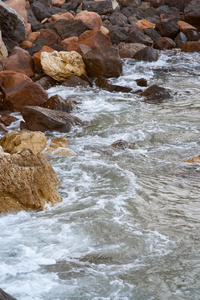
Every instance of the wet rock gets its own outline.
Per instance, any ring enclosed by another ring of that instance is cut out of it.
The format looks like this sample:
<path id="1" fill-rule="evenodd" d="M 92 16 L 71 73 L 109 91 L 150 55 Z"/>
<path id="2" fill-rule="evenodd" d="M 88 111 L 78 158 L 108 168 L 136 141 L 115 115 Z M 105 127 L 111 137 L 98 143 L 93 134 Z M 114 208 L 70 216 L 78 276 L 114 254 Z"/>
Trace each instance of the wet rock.
<path id="1" fill-rule="evenodd" d="M 183 32 L 179 32 L 179 33 L 175 39 L 174 40 L 175 44 L 176 42 L 176 47 L 178 48 L 182 48 L 183 44 L 187 41 L 187 38 Z"/>
<path id="2" fill-rule="evenodd" d="M 146 47 L 142 49 L 135 54 L 133 56 L 134 59 L 139 60 L 147 61 L 151 62 L 159 60 L 158 59 L 158 51 L 148 46 L 149 47 Z"/>
<path id="3" fill-rule="evenodd" d="M 162 22 L 156 24 L 155 28 L 158 33 L 163 37 L 167 37 L 173 39 L 176 37 L 179 32 L 179 27 L 176 21 L 177 20 L 165 19 L 164 19 L 160 21 Z"/>
<path id="4" fill-rule="evenodd" d="M 200 29 L 200 25 L 199 21 L 200 17 L 200 1 L 198 0 L 193 0 L 188 3 L 189 4 L 185 7 L 184 12 L 184 20 L 190 24 L 197 27 L 199 29 Z"/>
<path id="5" fill-rule="evenodd" d="M 33 153 L 37 155 L 45 149 L 47 140 L 46 136 L 41 132 L 28 132 L 23 130 L 21 131 L 12 131 L 4 136 L 4 137 L 0 139 L 0 145 L 3 149 L 5 153 L 6 152 L 12 154 L 20 152 L 25 149 L 30 149 Z"/>
<path id="6" fill-rule="evenodd" d="M 5 292 L 1 289 L 0 290 L 0 299 L 5 300 L 17 300 L 17 299 L 11 296 Z"/>
<path id="7" fill-rule="evenodd" d="M 112 1 L 110 0 L 106 0 L 108 1 L 83 1 L 82 4 L 82 8 L 83 10 L 95 12 L 99 14 L 100 15 L 104 15 L 109 14 L 113 12 L 113 8 Z"/>
<path id="8" fill-rule="evenodd" d="M 27 39 L 26 30 L 26 24 L 24 19 L 14 10 L 4 3 L 5 2 L 0 1 L 0 26 L 2 33 L 3 37 L 12 39 L 19 43 Z"/>
<path id="9" fill-rule="evenodd" d="M 46 108 L 54 110 L 63 111 L 69 113 L 72 111 L 73 107 L 72 101 L 70 100 L 64 100 L 61 96 L 57 95 L 53 95 L 55 96 L 51 96 L 46 103 L 45 102 L 44 108 Z"/>
<path id="10" fill-rule="evenodd" d="M 121 92 L 128 93 L 132 91 L 132 88 L 116 85 L 110 84 L 107 79 L 102 76 L 99 76 L 95 81 L 96 86 L 97 86 L 103 89 L 107 90 L 111 92 Z"/>
<path id="11" fill-rule="evenodd" d="M 176 47 L 176 43 L 170 38 L 164 37 L 160 37 L 162 38 L 158 38 L 155 43 L 154 46 L 155 49 L 163 50 L 166 49 L 171 49 Z"/>
<path id="12" fill-rule="evenodd" d="M 131 143 L 121 139 L 119 140 L 118 140 L 111 144 L 111 148 L 112 147 L 116 149 L 122 150 L 129 149 L 134 149 L 135 147 L 134 143 Z"/>
<path id="13" fill-rule="evenodd" d="M 133 58 L 134 55 L 141 50 L 147 47 L 146 45 L 138 43 L 120 43 L 118 47 L 119 47 L 119 53 L 121 58 Z"/>
<path id="14" fill-rule="evenodd" d="M 111 156 L 115 154 L 117 152 L 122 151 L 128 149 L 135 149 L 136 147 L 134 143 L 128 142 L 122 139 L 121 139 L 114 142 L 109 146 L 96 147 L 92 147 L 92 151 L 93 150 L 103 155 L 107 155 Z"/>
<path id="15" fill-rule="evenodd" d="M 109 78 L 114 77 L 118 77 L 121 75 L 122 71 L 122 62 L 119 56 L 118 50 L 116 48 L 112 47 L 105 47 L 107 48 L 103 48 L 87 52 L 83 57 L 84 62 L 86 66 L 86 70 L 88 74 L 89 77 L 96 78 L 101 75 L 104 77 Z"/>
<path id="16" fill-rule="evenodd" d="M 26 123 L 27 128 L 30 130 L 34 131 L 38 131 L 38 130 L 43 132 L 48 130 L 55 131 L 64 132 L 68 132 L 70 131 L 72 126 L 75 125 L 83 125 L 82 121 L 78 118 L 72 115 L 65 112 L 52 110 L 46 108 L 42 108 L 37 106 L 24 106 L 21 110 L 22 115 Z"/>
<path id="17" fill-rule="evenodd" d="M 88 78 L 86 74 L 82 74 L 82 75 L 78 77 L 79 76 L 73 76 L 70 78 L 71 79 L 62 83 L 63 86 L 72 87 L 80 86 L 85 87 L 90 87 L 88 86 L 92 87 L 93 86 L 92 81 L 90 78 Z"/>
<path id="18" fill-rule="evenodd" d="M 146 98 L 145 101 L 151 103 L 159 103 L 163 101 L 163 100 L 170 99 L 171 97 L 170 92 L 165 88 L 159 86 L 155 84 L 147 88 L 143 93 L 142 91 L 141 96 L 144 96 Z"/>
<path id="19" fill-rule="evenodd" d="M 88 11 L 83 11 L 76 15 L 75 19 L 77 20 L 81 20 L 84 23 L 90 28 L 88 29 L 95 30 L 99 30 L 102 25 L 102 21 L 100 16 L 97 13 Z"/>
<path id="20" fill-rule="evenodd" d="M 77 36 L 79 37 L 85 31 L 90 29 L 91 28 L 80 19 L 72 19 L 68 20 L 64 19 L 60 19 L 54 23 L 54 27 L 58 33 L 62 40 L 67 38 Z"/>
<path id="21" fill-rule="evenodd" d="M 50 203 L 53 205 L 61 201 L 61 198 L 55 188 L 58 184 L 58 179 L 52 167 L 44 155 L 42 154 L 35 155 L 30 149 L 25 149 L 19 153 L 14 154 L 2 153 L 1 151 L 0 158 L 0 212 L 4 213 L 18 211 L 25 209 L 25 210 L 32 209 L 40 210 L 45 208 L 46 203 Z"/>
<path id="22" fill-rule="evenodd" d="M 31 4 L 31 8 L 37 20 L 41 22 L 42 21 L 46 18 L 50 18 L 51 16 L 50 10 L 48 9 L 47 8 L 43 3 L 39 2 L 33 2 L 35 3 Z"/>
<path id="23" fill-rule="evenodd" d="M 50 145 L 45 152 L 46 153 L 52 153 L 53 155 L 66 156 L 76 156 L 77 154 L 72 150 L 68 147 L 68 142 L 66 138 L 54 138 L 53 140 L 52 138 Z"/>
<path id="24" fill-rule="evenodd" d="M 138 86 L 145 87 L 147 86 L 147 80 L 143 78 L 139 78 L 141 79 L 136 79 L 136 82 Z"/>
<path id="25" fill-rule="evenodd" d="M 18 120 L 19 119 L 15 117 L 5 113 L 3 113 L 0 117 L 0 122 L 4 124 L 5 126 L 9 126 L 14 122 Z"/>
<path id="26" fill-rule="evenodd" d="M 74 51 L 66 52 L 67 51 L 63 51 L 59 52 L 55 51 L 51 53 L 43 52 L 42 52 L 40 56 L 41 60 L 41 64 L 43 69 L 45 72 L 47 74 L 54 79 L 61 82 L 69 79 L 74 75 L 79 76 L 84 73 L 85 73 L 85 65 L 80 54 Z"/>
<path id="27" fill-rule="evenodd" d="M 181 51 L 184 52 L 200 52 L 200 41 L 188 41 L 182 45 Z"/>
<path id="28" fill-rule="evenodd" d="M 2 39 L 2 34 L 0 29 L 0 61 L 2 58 L 6 58 L 8 56 L 8 52 L 6 47 Z"/>
<path id="29" fill-rule="evenodd" d="M 127 43 L 140 43 L 148 46 L 152 46 L 153 42 L 150 37 L 144 34 L 142 30 L 137 27 L 135 27 L 128 36 L 126 40 Z"/>
<path id="30" fill-rule="evenodd" d="M 111 46 L 112 46 L 111 42 L 109 37 L 105 35 L 99 30 L 93 30 L 95 31 L 88 30 L 90 31 L 85 31 L 79 38 L 79 43 L 82 44 L 89 46 L 90 48 L 94 50 L 96 49 L 105 48 Z"/>

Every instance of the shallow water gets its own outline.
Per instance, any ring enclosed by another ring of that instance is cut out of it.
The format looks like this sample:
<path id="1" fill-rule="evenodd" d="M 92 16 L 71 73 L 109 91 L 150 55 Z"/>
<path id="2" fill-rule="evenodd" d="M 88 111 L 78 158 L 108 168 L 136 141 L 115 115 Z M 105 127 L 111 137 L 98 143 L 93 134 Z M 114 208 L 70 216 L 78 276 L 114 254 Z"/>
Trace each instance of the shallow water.
<path id="1" fill-rule="evenodd" d="M 111 93 L 94 88 L 93 89 L 57 87 L 49 89 L 49 95 L 58 94 L 65 98 L 75 100 L 79 103 L 73 113 L 89 124 L 82 129 L 76 127 L 68 134 L 62 134 L 57 132 L 47 133 L 49 139 L 54 136 L 68 138 L 69 146 L 79 155 L 74 157 L 49 157 L 61 183 L 59 189 L 63 202 L 42 212 L 23 212 L 0 216 L 0 287 L 18 299 L 22 300 L 111 299 L 156 300 L 181 299 L 193 300 L 200 299 L 200 195 L 199 190 L 200 164 L 187 164 L 182 162 L 187 158 L 199 155 L 200 135 L 200 55 L 180 53 L 167 52 L 162 54 L 157 62 L 147 63 L 128 60 L 124 62 L 123 76 L 110 82 L 131 87 L 135 90 L 139 89 L 134 79 L 146 78 L 149 86 L 155 83 L 171 90 L 172 99 L 158 104 L 147 103 L 136 94 Z M 133 149 L 110 151 L 108 146 L 118 139 L 123 139 L 134 144 Z M 16 122 L 10 129 L 17 127 Z"/>

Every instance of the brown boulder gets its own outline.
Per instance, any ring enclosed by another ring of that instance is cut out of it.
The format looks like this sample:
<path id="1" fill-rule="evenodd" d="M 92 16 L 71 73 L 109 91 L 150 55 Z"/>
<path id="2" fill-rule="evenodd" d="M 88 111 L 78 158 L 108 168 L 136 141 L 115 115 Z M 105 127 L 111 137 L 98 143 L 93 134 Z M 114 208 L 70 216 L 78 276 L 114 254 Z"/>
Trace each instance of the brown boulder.
<path id="1" fill-rule="evenodd" d="M 118 45 L 119 49 L 119 54 L 121 58 L 133 58 L 134 55 L 139 51 L 147 47 L 146 45 L 139 43 L 121 43 Z"/>
<path id="2" fill-rule="evenodd" d="M 14 122 L 18 120 L 17 118 L 8 114 L 4 113 L 0 116 L 0 122 L 4 124 L 5 126 L 9 126 Z"/>
<path id="3" fill-rule="evenodd" d="M 177 24 L 179 25 L 180 31 L 184 33 L 188 31 L 189 30 L 195 30 L 196 32 L 197 28 L 193 26 L 186 22 L 182 21 L 178 21 Z"/>
<path id="4" fill-rule="evenodd" d="M 140 94 L 146 98 L 145 101 L 151 103 L 159 103 L 166 99 L 170 99 L 171 97 L 170 93 L 166 88 L 158 86 L 158 85 L 155 84 L 149 87 L 143 92 Z"/>
<path id="5" fill-rule="evenodd" d="M 24 119 L 26 123 L 27 128 L 30 130 L 34 131 L 38 131 L 38 130 L 43 132 L 49 130 L 57 131 L 62 132 L 68 132 L 70 131 L 72 126 L 75 125 L 83 125 L 82 121 L 78 118 L 72 115 L 62 111 L 58 111 L 52 110 L 46 108 L 42 108 L 37 106 L 24 106 L 26 107 L 22 107 L 21 112 Z"/>
<path id="6" fill-rule="evenodd" d="M 52 15 L 51 20 L 54 22 L 60 19 L 65 19 L 67 20 L 74 19 L 74 17 L 71 13 L 67 12 L 62 13 L 60 12 L 54 15 Z"/>
<path id="7" fill-rule="evenodd" d="M 189 4 L 185 7 L 184 12 L 184 20 L 190 24 L 197 27 L 199 30 L 200 28 L 200 21 L 199 23 L 200 17 L 200 1 L 198 0 L 193 0 L 188 3 Z"/>
<path id="8" fill-rule="evenodd" d="M 57 7 L 61 7 L 64 2 L 65 4 L 65 0 L 52 0 L 52 5 Z"/>
<path id="9" fill-rule="evenodd" d="M 55 29 L 58 33 L 62 40 L 70 37 L 77 36 L 79 37 L 85 31 L 90 29 L 82 20 L 76 19 L 72 19 L 68 20 L 64 19 L 61 19 L 54 22 L 54 27 Z"/>
<path id="10" fill-rule="evenodd" d="M 31 41 L 29 42 L 34 43 L 40 34 L 40 32 L 31 32 L 28 36 L 28 41 Z"/>
<path id="11" fill-rule="evenodd" d="M 169 19 L 164 19 L 160 21 L 162 22 L 157 23 L 155 27 L 156 31 L 163 37 L 168 37 L 172 39 L 174 39 L 177 35 L 179 31 L 179 26 L 176 21 L 177 20 Z"/>
<path id="12" fill-rule="evenodd" d="M 0 88 L 1 86 L 3 90 L 9 89 L 13 87 L 23 81 L 27 81 L 32 82 L 32 80 L 24 74 L 23 73 L 19 73 L 14 71 L 7 70 L 5 71 L 1 71 L 0 74 Z"/>
<path id="13" fill-rule="evenodd" d="M 46 103 L 45 102 L 44 108 L 52 109 L 53 110 L 64 111 L 68 113 L 70 113 L 72 111 L 73 107 L 72 101 L 70 100 L 64 100 L 61 96 L 57 95 L 53 95 L 55 96 L 51 96 Z"/>
<path id="14" fill-rule="evenodd" d="M 153 41 L 152 40 L 149 36 L 145 35 L 141 29 L 137 27 L 133 28 L 131 32 L 128 36 L 126 40 L 126 43 L 140 43 L 148 46 L 152 46 L 153 45 Z"/>
<path id="15" fill-rule="evenodd" d="M 76 20 L 80 20 L 84 23 L 90 28 L 88 29 L 95 30 L 99 30 L 102 25 L 102 21 L 100 16 L 97 13 L 93 12 L 85 11 L 83 11 L 78 14 L 77 14 L 75 18 Z"/>
<path id="16" fill-rule="evenodd" d="M 158 51 L 149 46 L 148 46 L 144 48 L 139 51 L 135 54 L 133 56 L 134 59 L 138 60 L 147 61 L 151 62 L 159 60 L 158 59 Z"/>
<path id="17" fill-rule="evenodd" d="M 91 49 L 95 49 L 104 48 L 108 47 L 112 45 L 109 37 L 103 34 L 100 30 L 96 30 L 92 31 L 91 30 L 83 33 L 79 38 L 79 43 L 82 44 L 89 46 Z"/>
<path id="18" fill-rule="evenodd" d="M 111 47 L 102 48 L 95 50 L 90 51 L 86 53 L 83 57 L 84 62 L 86 66 L 86 70 L 90 78 L 91 77 L 96 78 L 100 76 L 101 75 L 104 77 L 108 78 L 113 77 L 118 77 L 121 75 L 122 71 L 122 62 L 119 56 L 119 52 L 116 48 L 111 46 Z"/>
<path id="19" fill-rule="evenodd" d="M 87 53 L 87 52 L 92 50 L 92 48 L 87 45 L 81 44 L 78 42 L 73 42 L 69 44 L 68 43 L 67 50 L 68 51 L 75 51 L 81 55 L 82 56 Z"/>
<path id="20" fill-rule="evenodd" d="M 38 69 L 42 70 L 41 59 L 41 53 L 44 52 L 48 52 L 50 53 L 54 51 L 54 49 L 51 49 L 53 48 L 47 46 L 43 46 L 41 50 L 35 53 L 34 52 L 33 58 L 35 65 Z"/>
<path id="21" fill-rule="evenodd" d="M 30 149 L 26 149 L 18 153 L 11 155 L 7 153 L 0 153 L 0 212 L 4 213 L 31 209 L 41 210 L 45 208 L 46 203 L 55 204 L 62 201 L 55 188 L 58 184 L 58 180 L 56 174 L 51 165 L 43 154 L 35 155 Z"/>
<path id="22" fill-rule="evenodd" d="M 181 51 L 184 52 L 200 52 L 200 40 L 198 41 L 188 41 L 182 45 Z"/>
<path id="23" fill-rule="evenodd" d="M 176 43 L 171 39 L 166 37 L 160 37 L 162 38 L 158 38 L 154 44 L 154 48 L 161 50 L 167 49 L 171 49 L 176 47 Z"/>
<path id="24" fill-rule="evenodd" d="M 136 26 L 142 30 L 149 28 L 154 28 L 155 26 L 155 24 L 148 21 L 149 20 L 143 19 L 142 20 L 138 20 L 136 23 Z"/>
<path id="25" fill-rule="evenodd" d="M 67 46 L 71 44 L 71 43 L 78 42 L 78 37 L 76 36 L 72 36 L 74 37 L 65 38 L 67 39 L 62 40 L 61 45 L 62 45 L 65 46 L 63 45 Z"/>

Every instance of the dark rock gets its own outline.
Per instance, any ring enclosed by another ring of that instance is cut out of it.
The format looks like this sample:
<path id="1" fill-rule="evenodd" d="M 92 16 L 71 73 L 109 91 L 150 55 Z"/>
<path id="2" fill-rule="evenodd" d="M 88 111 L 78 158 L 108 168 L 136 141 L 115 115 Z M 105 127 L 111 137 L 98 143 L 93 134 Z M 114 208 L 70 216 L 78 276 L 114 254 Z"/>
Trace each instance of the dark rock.
<path id="1" fill-rule="evenodd" d="M 113 11 L 112 1 L 110 0 L 106 0 L 108 1 L 96 1 L 98 2 L 90 1 L 83 1 L 82 4 L 82 8 L 83 10 L 92 11 L 98 13 L 100 15 L 104 15 L 112 13 Z"/>
<path id="2" fill-rule="evenodd" d="M 162 50 L 167 49 L 171 49 L 176 47 L 176 43 L 170 38 L 166 37 L 160 37 L 162 38 L 158 38 L 154 44 L 154 48 L 157 49 Z"/>
<path id="3" fill-rule="evenodd" d="M 177 35 L 179 31 L 179 27 L 176 21 L 169 19 L 163 19 L 160 23 L 156 24 L 155 28 L 158 33 L 162 36 L 164 37 L 168 37 L 172 39 L 174 39 Z"/>
<path id="4" fill-rule="evenodd" d="M 48 130 L 55 131 L 64 132 L 68 132 L 70 131 L 72 126 L 75 125 L 83 125 L 82 121 L 78 118 L 72 115 L 62 111 L 57 111 L 45 108 L 43 108 L 36 106 L 24 106 L 21 110 L 22 115 L 26 123 L 27 128 L 30 130 L 35 131 L 41 131 L 43 132 Z"/>
<path id="5" fill-rule="evenodd" d="M 156 9 L 158 11 L 159 15 L 163 15 L 166 19 L 171 19 L 177 21 L 179 21 L 181 19 L 181 15 L 179 10 L 177 8 L 173 7 L 169 7 L 168 5 L 163 5 L 165 6 L 162 6 Z"/>
<path id="6" fill-rule="evenodd" d="M 54 44 L 60 44 L 62 39 L 61 38 L 54 30 L 48 29 L 44 29 L 42 30 L 41 30 L 40 34 L 36 40 L 34 44 L 36 45 L 39 44 L 43 46 L 46 45 L 46 46 L 50 46 Z"/>
<path id="7" fill-rule="evenodd" d="M 141 79 L 136 79 L 136 81 L 137 85 L 143 87 L 147 87 L 147 80 L 143 78 L 139 78 Z"/>
<path id="8" fill-rule="evenodd" d="M 69 87 L 74 87 L 79 86 L 86 87 L 90 86 L 91 87 L 93 86 L 92 81 L 91 79 L 86 76 L 88 75 L 83 74 L 79 77 L 77 76 L 73 76 L 69 79 L 71 80 L 68 80 L 62 83 L 62 85 Z"/>
<path id="9" fill-rule="evenodd" d="M 82 0 L 75 0 L 62 4 L 61 8 L 65 11 L 76 11 L 76 10 L 82 2 Z"/>
<path id="10" fill-rule="evenodd" d="M 16 13 L 16 11 L 11 8 L 3 2 L 1 0 L 0 5 L 0 26 L 3 38 L 7 38 L 12 39 L 18 43 L 19 43 L 27 39 L 26 30 L 26 25 L 24 19 Z"/>
<path id="11" fill-rule="evenodd" d="M 34 78 L 32 80 L 44 88 L 45 90 L 50 88 L 51 87 L 56 86 L 56 85 L 61 83 L 57 81 L 47 75 L 42 73 L 40 76 L 37 76 Z"/>
<path id="12" fill-rule="evenodd" d="M 145 101 L 146 102 L 153 103 L 157 103 L 161 102 L 166 99 L 170 99 L 171 97 L 170 93 L 169 92 L 166 88 L 161 87 L 155 84 L 147 88 L 143 93 L 142 91 L 141 96 L 144 96 L 146 98 Z"/>
<path id="13" fill-rule="evenodd" d="M 120 57 L 123 58 L 133 58 L 133 57 L 136 53 L 142 49 L 143 49 L 148 46 L 146 46 L 146 45 L 138 43 L 121 43 L 118 45 Z"/>
<path id="14" fill-rule="evenodd" d="M 17 118 L 8 114 L 4 113 L 0 116 L 0 122 L 4 124 L 5 126 L 9 126 L 14 122 L 18 120 Z"/>
<path id="15" fill-rule="evenodd" d="M 184 12 L 184 17 L 185 21 L 194 26 L 200 29 L 200 1 L 198 0 L 193 0 L 185 7 Z"/>
<path id="16" fill-rule="evenodd" d="M 148 46 L 149 47 L 146 47 L 137 52 L 133 57 L 134 59 L 138 60 L 147 61 L 151 62 L 159 60 L 158 59 L 158 51 Z"/>
<path id="17" fill-rule="evenodd" d="M 1 289 L 0 290 L 0 299 L 3 300 L 17 300 L 17 299 L 11 296 L 5 292 Z"/>
<path id="18" fill-rule="evenodd" d="M 41 29 L 43 25 L 38 21 L 33 12 L 31 8 L 30 7 L 26 7 L 27 12 L 27 16 L 28 22 L 29 24 L 30 22 L 32 31 L 36 31 L 40 29 L 40 27 Z"/>
<path id="19" fill-rule="evenodd" d="M 183 44 L 187 41 L 187 38 L 184 33 L 180 32 L 179 33 L 174 40 L 175 44 L 176 42 L 176 47 L 178 48 L 182 48 Z"/>
<path id="20" fill-rule="evenodd" d="M 116 25 L 112 26 L 110 26 L 109 29 L 109 36 L 112 43 L 113 44 L 118 45 L 120 43 L 125 41 L 126 39 L 127 38 L 125 29 L 122 27 L 120 27 Z"/>
<path id="21" fill-rule="evenodd" d="M 185 30 L 184 33 L 188 41 L 198 41 L 200 38 L 200 33 L 196 32 L 198 31 L 192 30 Z"/>
<path id="22" fill-rule="evenodd" d="M 163 5 L 164 5 L 165 1 L 166 0 L 149 0 L 150 4 L 153 8 L 157 8 Z"/>
<path id="23" fill-rule="evenodd" d="M 68 38 L 74 36 L 78 36 L 78 37 L 84 32 L 91 29 L 88 26 L 80 20 L 74 19 L 69 20 L 61 19 L 54 22 L 54 27 L 62 39 Z"/>
<path id="24" fill-rule="evenodd" d="M 87 52 L 83 57 L 84 62 L 86 66 L 86 70 L 89 76 L 89 77 L 96 78 L 100 76 L 101 75 L 107 78 L 114 77 L 118 77 L 121 75 L 122 71 L 122 62 L 119 56 L 118 50 L 111 46 L 109 47 L 103 48 Z"/>
<path id="25" fill-rule="evenodd" d="M 128 93 L 132 91 L 132 88 L 116 85 L 110 84 L 107 79 L 102 76 L 99 76 L 95 81 L 96 86 L 97 86 L 103 89 L 107 90 L 111 92 L 115 91 L 116 92 L 121 92 Z"/>
<path id="26" fill-rule="evenodd" d="M 131 6 L 136 8 L 137 7 L 141 5 L 142 1 L 140 0 L 118 0 L 119 3 L 121 7 L 129 7 Z"/>
<path id="27" fill-rule="evenodd" d="M 132 16 L 136 17 L 138 19 L 143 19 L 145 16 L 144 10 L 143 12 L 141 9 L 136 8 L 133 6 L 127 6 L 129 7 L 124 7 L 121 11 L 121 13 L 125 15 L 128 18 Z"/>
<path id="28" fill-rule="evenodd" d="M 122 27 L 126 24 L 128 23 L 128 21 L 127 17 L 123 14 L 119 12 L 117 13 L 113 13 L 109 18 L 110 21 L 112 25 L 116 25 Z"/>
<path id="29" fill-rule="evenodd" d="M 162 36 L 153 28 L 148 28 L 143 30 L 144 34 L 150 37 L 154 42 L 159 38 Z"/>
<path id="30" fill-rule="evenodd" d="M 7 38 L 3 38 L 3 41 L 6 46 L 7 49 L 9 54 L 10 54 L 12 50 L 15 46 L 19 46 L 19 44 L 15 41 L 13 39 Z"/>
<path id="31" fill-rule="evenodd" d="M 51 17 L 51 13 L 50 12 L 43 3 L 38 2 L 34 2 L 31 6 L 31 8 L 37 20 L 41 22 L 43 20 L 46 18 L 50 18 Z"/>
<path id="32" fill-rule="evenodd" d="M 171 7 L 175 7 L 181 11 L 184 11 L 185 7 L 188 5 L 191 0 L 165 0 L 165 4 Z"/>
<path id="33" fill-rule="evenodd" d="M 59 111 L 63 111 L 69 113 L 72 111 L 73 107 L 72 101 L 71 100 L 67 100 L 65 101 L 62 97 L 58 95 L 54 95 L 53 97 L 52 95 L 44 105 L 44 108 L 46 108 Z"/>
<path id="34" fill-rule="evenodd" d="M 152 17 L 159 16 L 159 12 L 154 8 L 152 7 L 150 7 L 146 9 L 144 13 L 145 13 L 144 17 L 145 19 L 149 17 Z"/>
<path id="35" fill-rule="evenodd" d="M 142 30 L 137 27 L 134 27 L 131 32 L 128 36 L 126 40 L 127 43 L 140 43 L 148 46 L 152 46 L 153 42 L 150 37 L 144 34 Z"/>
<path id="36" fill-rule="evenodd" d="M 181 51 L 184 52 L 200 52 L 200 41 L 188 41 L 182 45 Z"/>
<path id="37" fill-rule="evenodd" d="M 0 134 L 4 134 L 8 132 L 8 130 L 4 124 L 0 122 Z M 1 297 L 1 290 L 0 292 L 0 297 Z M 2 298 L 2 299 L 3 299 L 4 298 Z M 6 298 L 5 297 L 5 299 L 6 299 Z M 1 299 L 1 298 L 0 298 L 0 299 Z"/>
<path id="38" fill-rule="evenodd" d="M 133 143 L 128 142 L 124 140 L 120 139 L 121 140 L 118 140 L 111 144 L 111 148 L 112 147 L 116 149 L 122 150 L 129 149 L 133 149 L 135 148 L 135 144 Z"/>

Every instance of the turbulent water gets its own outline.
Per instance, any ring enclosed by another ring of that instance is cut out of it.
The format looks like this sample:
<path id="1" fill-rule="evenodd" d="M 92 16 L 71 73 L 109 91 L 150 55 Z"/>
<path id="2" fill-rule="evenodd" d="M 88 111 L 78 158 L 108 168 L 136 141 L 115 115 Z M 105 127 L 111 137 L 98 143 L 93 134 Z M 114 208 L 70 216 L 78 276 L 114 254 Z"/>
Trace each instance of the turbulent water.
<path id="1" fill-rule="evenodd" d="M 73 113 L 88 123 L 82 128 L 74 128 L 70 134 L 62 134 L 57 132 L 47 133 L 48 138 L 56 137 L 68 137 L 69 146 L 79 155 L 72 157 L 49 157 L 60 181 L 59 193 L 63 197 L 63 202 L 42 212 L 22 212 L 0 216 L 0 287 L 8 293 L 20 300 L 41 300 L 93 299 L 176 300 L 182 299 L 193 300 L 200 299 L 200 165 L 183 163 L 187 158 L 200 155 L 200 55 L 168 52 L 161 54 L 157 62 L 147 63 L 128 60 L 124 62 L 123 76 L 117 79 L 111 79 L 112 83 L 129 86 L 135 90 L 139 89 L 134 80 L 140 78 L 147 78 L 148 85 L 157 84 L 171 90 L 172 99 L 156 104 L 147 103 L 137 94 L 112 93 L 94 88 L 69 88 L 61 86 L 49 89 L 49 95 L 58 94 L 64 98 L 76 100 L 77 105 Z M 135 144 L 131 149 L 113 151 L 109 146 L 119 138 Z M 17 128 L 16 122 L 10 129 Z"/>

